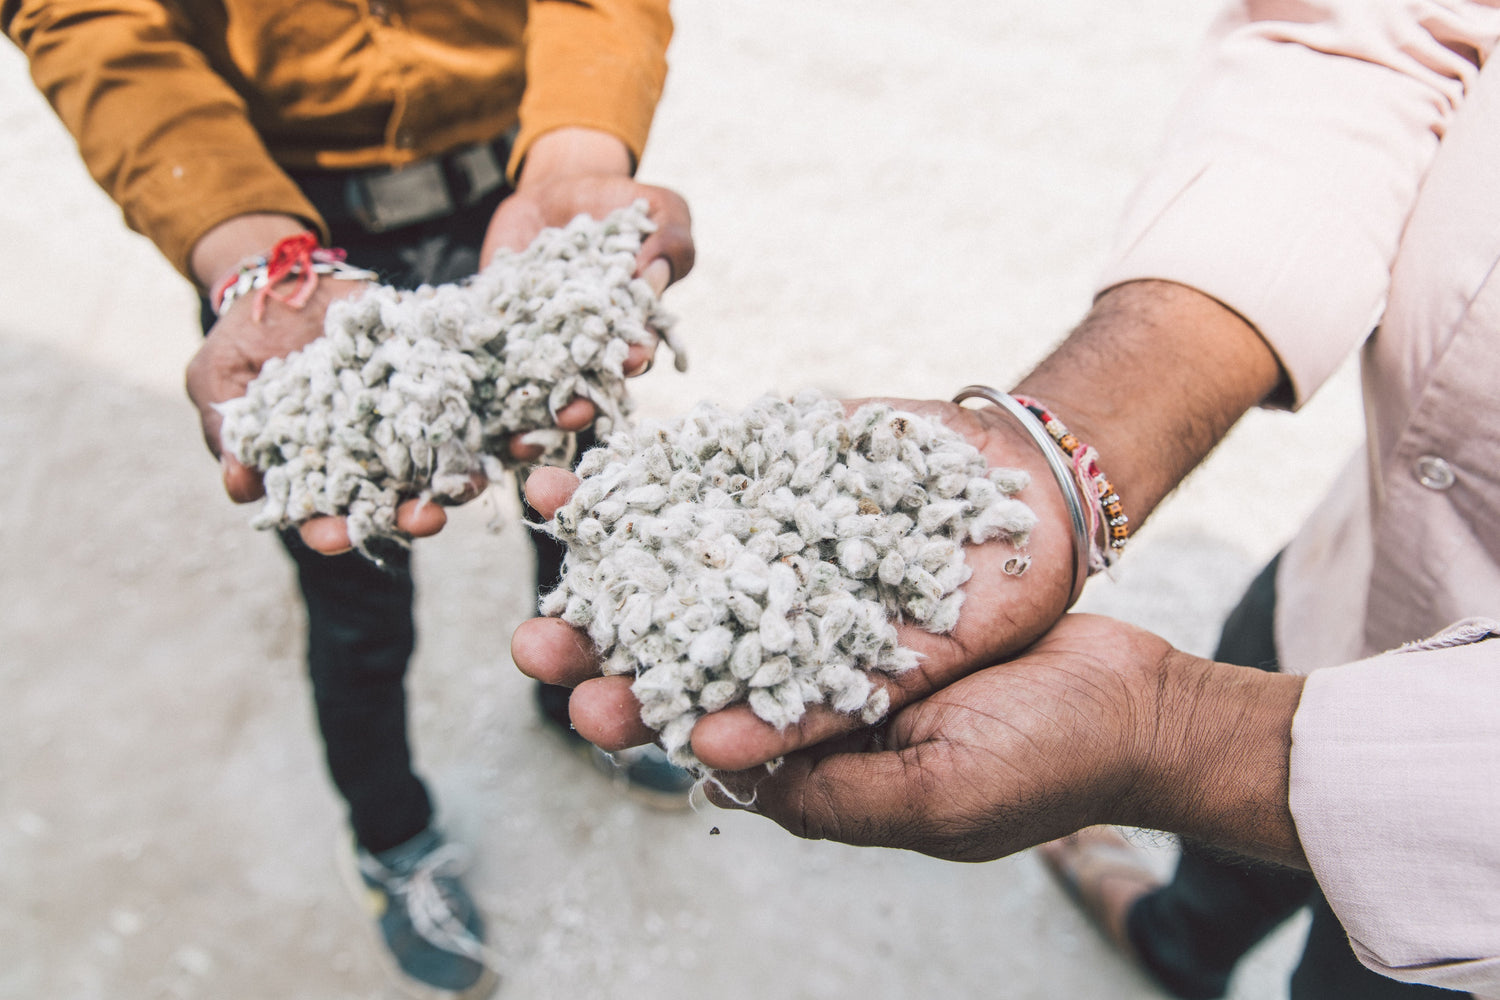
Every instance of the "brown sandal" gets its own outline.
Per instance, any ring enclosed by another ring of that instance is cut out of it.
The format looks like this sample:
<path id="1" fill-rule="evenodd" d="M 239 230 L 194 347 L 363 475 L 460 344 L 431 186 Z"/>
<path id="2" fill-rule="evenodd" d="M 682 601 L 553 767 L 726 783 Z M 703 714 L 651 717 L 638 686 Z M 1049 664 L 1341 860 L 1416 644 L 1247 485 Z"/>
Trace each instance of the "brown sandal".
<path id="1" fill-rule="evenodd" d="M 1136 959 L 1125 929 L 1125 917 L 1134 901 L 1163 884 L 1142 853 L 1127 841 L 1117 828 L 1109 826 L 1093 826 L 1037 847 L 1041 857 L 1052 876 L 1108 942 L 1129 959 Z"/>

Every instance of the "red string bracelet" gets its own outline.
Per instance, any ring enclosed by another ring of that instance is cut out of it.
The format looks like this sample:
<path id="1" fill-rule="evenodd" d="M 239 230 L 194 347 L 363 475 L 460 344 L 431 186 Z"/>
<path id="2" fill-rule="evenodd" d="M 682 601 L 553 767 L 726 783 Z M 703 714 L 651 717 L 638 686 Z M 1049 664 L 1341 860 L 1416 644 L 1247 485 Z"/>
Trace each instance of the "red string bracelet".
<path id="1" fill-rule="evenodd" d="M 1117 492 L 1099 467 L 1098 454 L 1093 447 L 1082 442 L 1057 418 L 1037 401 L 1016 395 L 1016 400 L 1040 420 L 1047 432 L 1073 463 L 1075 475 L 1084 491 L 1090 498 L 1091 569 L 1098 571 L 1112 565 L 1118 558 L 1130 536 L 1129 519 Z M 1101 523 L 1107 543 L 1101 547 L 1098 542 Z"/>
<path id="2" fill-rule="evenodd" d="M 316 234 L 305 231 L 282 239 L 266 255 L 247 258 L 233 271 L 214 286 L 209 297 L 216 315 L 223 316 L 237 299 L 253 291 L 252 318 L 259 323 L 264 313 L 266 298 L 273 298 L 299 310 L 315 291 L 320 275 L 342 280 L 377 280 L 376 272 L 346 264 L 346 251 L 336 248 L 320 248 Z M 279 291 L 279 286 L 290 279 L 296 283 L 289 291 Z"/>

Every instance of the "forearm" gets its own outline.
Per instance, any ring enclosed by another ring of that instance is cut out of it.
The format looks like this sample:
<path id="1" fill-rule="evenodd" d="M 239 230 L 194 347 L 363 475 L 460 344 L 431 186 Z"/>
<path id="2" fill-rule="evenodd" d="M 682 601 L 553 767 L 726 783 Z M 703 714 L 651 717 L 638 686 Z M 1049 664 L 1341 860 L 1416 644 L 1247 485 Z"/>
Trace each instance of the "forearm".
<path id="1" fill-rule="evenodd" d="M 1137 524 L 1204 457 L 1244 410 L 1269 397 L 1293 405 L 1306 399 L 1371 330 L 1387 293 L 1390 267 L 1414 198 L 1444 130 L 1500 32 L 1500 12 L 1485 4 L 1459 3 L 1438 19 L 1419 19 L 1399 4 L 1374 10 L 1356 1 L 1294 2 L 1273 8 L 1231 4 L 1216 24 L 1192 91 L 1174 118 L 1162 153 L 1129 206 L 1104 276 L 1106 290 L 1080 329 L 1020 387 L 1052 409 L 1081 439 L 1095 446 L 1132 522 Z M 1299 94 L 1295 107 L 1277 98 L 1268 78 Z"/>
<path id="2" fill-rule="evenodd" d="M 1119 494 L 1134 527 L 1212 450 L 1242 414 L 1274 392 L 1283 378 L 1275 354 L 1247 322 L 1216 301 L 1192 289 L 1167 282 L 1145 281 L 1122 285 L 1103 294 L 1074 333 L 1017 386 L 1015 391 L 1043 402 L 1081 440 L 1098 449 L 1101 465 Z"/>

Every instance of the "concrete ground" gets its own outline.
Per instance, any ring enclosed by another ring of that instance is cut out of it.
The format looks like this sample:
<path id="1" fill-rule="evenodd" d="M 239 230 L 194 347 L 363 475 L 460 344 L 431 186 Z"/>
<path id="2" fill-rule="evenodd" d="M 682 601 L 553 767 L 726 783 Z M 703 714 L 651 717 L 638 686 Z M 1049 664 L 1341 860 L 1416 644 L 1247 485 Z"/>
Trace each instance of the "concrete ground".
<path id="1" fill-rule="evenodd" d="M 70 141 L 30 85 L 16 50 L 0 45 L 0 466 L 10 476 L 0 504 L 0 998 L 178 998 L 332 999 L 393 996 L 373 958 L 365 920 L 342 889 L 332 862 L 342 820 L 322 770 L 300 663 L 301 613 L 284 558 L 224 497 L 179 385 L 196 340 L 193 296 L 83 174 Z M 666 416 L 706 397 L 737 405 L 768 389 L 945 398 L 971 380 L 1008 385 L 1082 315 L 1118 211 L 1152 151 L 1209 12 L 1190 0 L 911 4 L 890 0 L 678 0 L 672 75 L 641 177 L 685 192 L 695 212 L 700 265 L 668 298 L 693 353 L 688 375 L 660 366 L 638 386 L 642 412 Z M 793 839 L 759 818 L 712 810 L 665 816 L 633 804 L 541 728 L 507 652 L 510 630 L 530 613 L 528 550 L 508 495 L 461 510 L 445 533 L 419 546 L 421 642 L 411 681 L 418 757 L 442 801 L 447 828 L 475 851 L 472 879 L 505 960 L 503 998 L 1153 997 L 1159 995 L 1101 944 L 1029 853 L 977 867 Z M 1201 654 L 1242 585 L 1286 540 L 1359 436 L 1358 396 L 1347 371 L 1301 415 L 1255 413 L 1140 533 L 1114 579 L 1093 582 L 1083 606 L 1132 619 Z M 1252 957 L 1233 986 L 1238 1000 L 1279 999 L 1304 928 L 1294 922 Z"/>

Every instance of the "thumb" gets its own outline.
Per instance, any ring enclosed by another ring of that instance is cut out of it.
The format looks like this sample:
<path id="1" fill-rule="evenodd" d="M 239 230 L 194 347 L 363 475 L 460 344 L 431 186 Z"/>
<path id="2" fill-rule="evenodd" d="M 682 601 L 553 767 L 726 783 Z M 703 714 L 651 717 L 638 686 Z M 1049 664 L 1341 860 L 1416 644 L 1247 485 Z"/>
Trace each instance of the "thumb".
<path id="1" fill-rule="evenodd" d="M 670 262 L 665 257 L 658 257 L 650 262 L 642 272 L 642 276 L 650 286 L 657 296 L 661 296 L 671 281 L 672 273 Z"/>
<path id="2" fill-rule="evenodd" d="M 265 492 L 259 475 L 253 470 L 240 463 L 235 457 L 226 451 L 221 453 L 220 458 L 224 487 L 229 496 L 237 503 L 246 503 L 260 498 Z"/>
<path id="3" fill-rule="evenodd" d="M 482 267 L 488 265 L 496 253 L 502 250 L 514 252 L 523 252 L 546 226 L 539 209 L 528 200 L 514 194 L 504 200 L 491 219 L 482 245 L 480 259 Z"/>

